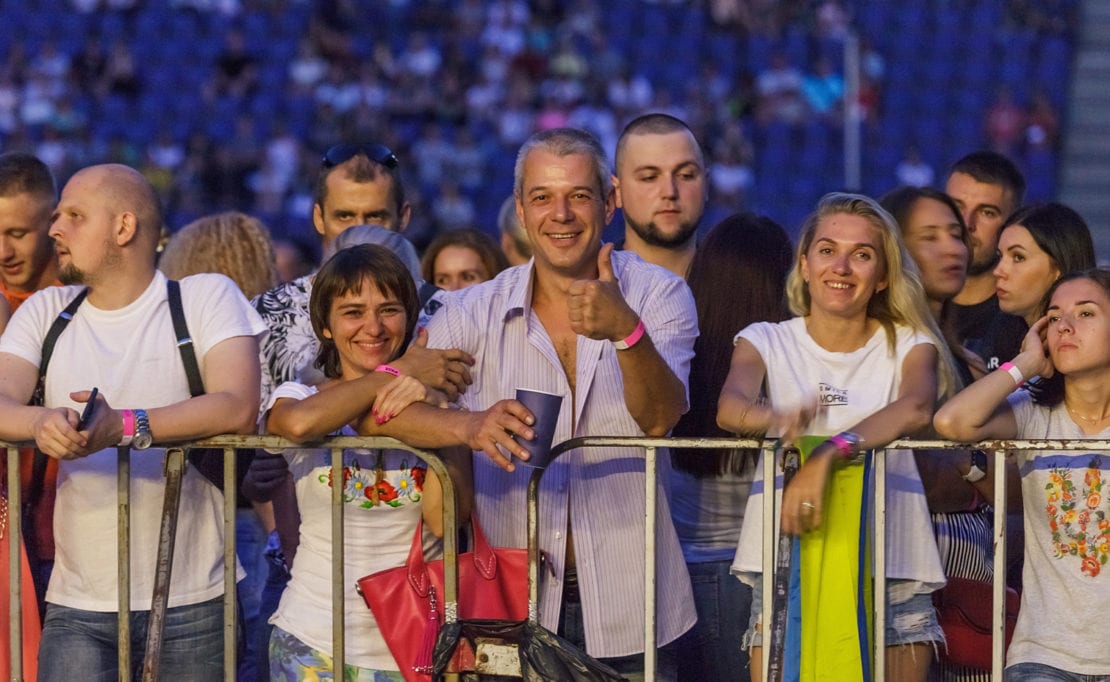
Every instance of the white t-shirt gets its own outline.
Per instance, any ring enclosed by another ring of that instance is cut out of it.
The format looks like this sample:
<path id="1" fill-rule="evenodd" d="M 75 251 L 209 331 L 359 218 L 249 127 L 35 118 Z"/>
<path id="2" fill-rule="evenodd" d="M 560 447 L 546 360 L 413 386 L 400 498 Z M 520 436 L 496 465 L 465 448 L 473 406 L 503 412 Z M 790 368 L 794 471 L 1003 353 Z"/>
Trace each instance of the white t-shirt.
<path id="1" fill-rule="evenodd" d="M 1020 612 L 1006 660 L 1008 665 L 1026 662 L 1040 663 L 1081 675 L 1110 675 L 1110 659 L 1105 628 L 1101 626 L 1110 606 L 1110 487 L 1103 487 L 1110 476 L 1110 452 L 1040 451 L 1013 451 L 1021 475 L 1024 510 L 1025 551 Z M 1008 398 L 1018 427 L 1018 439 L 1065 438 L 1110 438 L 1110 428 L 1095 436 L 1086 436 L 1069 415 L 1063 403 L 1051 408 L 1034 404 L 1028 391 L 1017 391 Z"/>
<path id="2" fill-rule="evenodd" d="M 99 310 L 86 300 L 57 340 L 45 383 L 45 406 L 67 406 L 80 411 L 84 406 L 69 400 L 69 392 L 97 388 L 113 408 L 157 408 L 191 398 L 186 375 L 177 347 L 166 294 L 166 278 L 159 271 L 141 297 L 119 310 Z M 80 459 L 60 461 L 54 522 L 56 560 L 46 597 L 48 602 L 90 611 L 117 612 L 117 451 L 114 446 Z M 183 478 L 169 601 L 169 607 L 200 603 L 223 593 L 222 493 L 189 466 Z M 231 337 L 260 335 L 266 328 L 230 278 L 205 273 L 180 280 L 184 313 L 200 366 L 210 348 Z M 158 535 L 164 497 L 163 448 L 131 452 L 131 608 L 149 610 L 153 589 Z M 57 316 L 80 291 L 80 287 L 48 287 L 29 298 L 13 316 L 0 342 L 0 352 L 11 353 L 38 367 L 44 337 Z"/>
<path id="3" fill-rule="evenodd" d="M 756 323 L 744 329 L 735 338 L 748 340 L 760 354 L 766 369 L 767 398 L 778 408 L 798 406 L 816 397 L 819 406 L 809 433 L 829 436 L 850 428 L 898 398 L 903 361 L 914 346 L 933 343 L 926 335 L 896 325 L 896 342 L 892 353 L 885 329 L 880 327 L 862 347 L 852 352 L 831 352 L 818 345 L 808 334 L 803 317 L 797 317 L 781 323 Z M 887 577 L 917 581 L 919 592 L 929 592 L 942 587 L 945 581 L 921 481 L 911 451 L 888 450 L 887 455 Z M 732 569 L 737 575 L 761 573 L 763 518 L 763 458 L 761 453 Z M 776 495 L 781 499 L 782 475 L 776 477 Z M 778 437 L 780 433 L 768 433 L 768 437 Z"/>
<path id="4" fill-rule="evenodd" d="M 350 665 L 377 670 L 399 670 L 363 598 L 355 591 L 356 580 L 369 574 L 405 564 L 422 510 L 421 500 L 426 465 L 410 452 L 398 450 L 344 450 L 344 563 L 345 661 Z M 285 450 L 294 481 L 301 521 L 297 554 L 277 611 L 269 621 L 315 649 L 332 654 L 331 455 L 328 449 Z M 316 393 L 317 388 L 287 381 L 275 390 L 266 411 L 280 398 L 302 400 Z M 379 492 L 379 502 L 375 507 L 370 497 L 380 452 L 382 459 L 385 493 Z M 436 543 L 426 532 L 426 550 Z M 343 435 L 356 435 L 348 427 Z"/>

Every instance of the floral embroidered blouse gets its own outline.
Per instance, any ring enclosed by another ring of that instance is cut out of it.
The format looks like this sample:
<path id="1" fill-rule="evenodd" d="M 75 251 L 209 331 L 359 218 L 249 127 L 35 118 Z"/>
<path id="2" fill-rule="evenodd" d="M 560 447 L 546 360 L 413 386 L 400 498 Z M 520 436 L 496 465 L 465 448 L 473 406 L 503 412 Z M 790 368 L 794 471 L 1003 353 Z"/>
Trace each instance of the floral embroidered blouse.
<path id="1" fill-rule="evenodd" d="M 1110 489 L 1104 485 L 1110 478 L 1110 451 L 1013 451 L 1021 475 L 1024 510 L 1025 554 L 1021 608 L 1013 640 L 1007 655 L 1007 665 L 1033 661 L 1081 675 L 1110 675 L 1110 658 L 1104 628 L 1098 627 L 1110 606 Z M 1086 436 L 1061 404 L 1051 408 L 1033 403 L 1027 391 L 1017 391 L 1009 397 L 1021 439 L 1061 438 L 1070 439 L 1091 438 L 1110 439 L 1110 428 L 1095 436 Z"/>
<path id="2" fill-rule="evenodd" d="M 404 565 L 421 511 L 426 465 L 410 452 L 396 450 L 349 449 L 344 451 L 343 490 L 345 538 L 344 608 L 346 615 L 346 663 L 377 670 L 399 670 L 365 603 L 355 590 L 355 581 L 369 573 Z M 330 449 L 306 449 L 286 452 L 294 482 L 301 519 L 300 542 L 288 584 L 271 622 L 315 649 L 332 653 L 331 596 L 331 500 L 332 478 Z M 266 409 L 282 398 L 302 400 L 316 393 L 317 388 L 289 381 L 275 390 Z M 425 539 L 426 551 L 435 547 L 438 541 Z M 355 435 L 346 429 L 342 435 Z"/>

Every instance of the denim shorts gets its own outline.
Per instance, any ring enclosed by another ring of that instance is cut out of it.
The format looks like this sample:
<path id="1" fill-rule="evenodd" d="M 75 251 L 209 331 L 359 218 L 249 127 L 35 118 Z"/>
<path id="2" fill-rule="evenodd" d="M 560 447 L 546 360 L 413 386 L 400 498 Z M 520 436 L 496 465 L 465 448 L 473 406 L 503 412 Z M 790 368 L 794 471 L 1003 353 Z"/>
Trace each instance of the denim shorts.
<path id="1" fill-rule="evenodd" d="M 932 601 L 931 594 L 914 593 L 915 581 L 892 579 L 887 582 L 887 596 L 885 630 L 885 640 L 888 646 L 905 644 L 928 643 L 942 644 L 945 640 Z M 753 588 L 751 611 L 748 631 L 744 634 L 744 647 L 762 646 L 761 630 L 756 629 L 761 620 L 763 599 L 762 578 L 758 577 Z"/>
<path id="2" fill-rule="evenodd" d="M 1003 678 L 1005 682 L 1105 682 L 1110 681 L 1110 675 L 1091 675 L 1067 672 L 1044 664 L 1027 662 L 1018 664 L 1008 667 L 1004 670 Z"/>

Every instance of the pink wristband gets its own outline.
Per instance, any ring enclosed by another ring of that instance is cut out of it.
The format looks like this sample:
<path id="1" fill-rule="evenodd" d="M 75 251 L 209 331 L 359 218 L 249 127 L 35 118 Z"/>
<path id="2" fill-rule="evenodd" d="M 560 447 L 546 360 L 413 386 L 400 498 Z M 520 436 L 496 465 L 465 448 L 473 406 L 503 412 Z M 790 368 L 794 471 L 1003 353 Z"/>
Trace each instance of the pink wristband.
<path id="1" fill-rule="evenodd" d="M 1006 362 L 999 365 L 999 370 L 1003 370 L 1010 374 L 1010 375 L 1018 386 L 1021 386 L 1024 382 L 1025 378 L 1021 370 L 1015 366 L 1012 362 Z"/>
<path id="2" fill-rule="evenodd" d="M 395 376 L 401 376 L 402 372 L 396 368 L 390 365 L 386 364 L 381 364 L 375 368 L 374 372 L 383 372 Z"/>
<path id="3" fill-rule="evenodd" d="M 136 428 L 136 422 L 135 413 L 129 409 L 121 410 L 123 434 L 119 446 L 129 446 L 135 434 Z"/>
<path id="4" fill-rule="evenodd" d="M 618 350 L 627 350 L 636 344 L 643 336 L 645 332 L 645 328 L 642 320 L 638 320 L 637 326 L 631 334 L 625 338 L 619 341 L 613 342 L 614 347 Z"/>
<path id="5" fill-rule="evenodd" d="M 827 440 L 835 445 L 840 459 L 847 460 L 854 456 L 858 453 L 859 445 L 859 438 L 856 434 L 849 432 L 844 432 L 830 437 Z"/>

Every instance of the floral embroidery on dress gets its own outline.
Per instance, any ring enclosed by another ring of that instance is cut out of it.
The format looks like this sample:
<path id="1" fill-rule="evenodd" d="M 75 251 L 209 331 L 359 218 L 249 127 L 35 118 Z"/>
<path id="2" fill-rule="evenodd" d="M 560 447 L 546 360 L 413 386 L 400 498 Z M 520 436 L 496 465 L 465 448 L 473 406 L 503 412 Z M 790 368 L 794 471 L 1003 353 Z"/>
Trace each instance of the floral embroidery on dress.
<path id="1" fill-rule="evenodd" d="M 1060 559 L 1070 556 L 1080 557 L 1080 572 L 1091 577 L 1097 577 L 1110 558 L 1110 519 L 1103 507 L 1101 464 L 1101 457 L 1093 456 L 1089 462 L 1081 489 L 1072 478 L 1075 470 L 1067 468 L 1052 468 L 1049 472 L 1049 479 L 1045 487 L 1047 502 L 1045 509 L 1048 516 L 1055 558 Z"/>
<path id="2" fill-rule="evenodd" d="M 354 504 L 361 508 L 370 509 L 383 505 L 394 508 L 421 502 L 426 469 L 421 466 L 409 467 L 407 459 L 401 461 L 397 469 L 384 469 L 382 456 L 379 452 L 378 466 L 373 469 L 364 469 L 356 459 L 343 467 L 343 500 L 345 504 Z M 316 478 L 319 483 L 332 487 L 332 471 L 330 465 L 325 472 L 320 473 Z"/>

